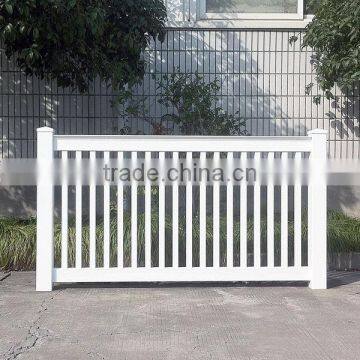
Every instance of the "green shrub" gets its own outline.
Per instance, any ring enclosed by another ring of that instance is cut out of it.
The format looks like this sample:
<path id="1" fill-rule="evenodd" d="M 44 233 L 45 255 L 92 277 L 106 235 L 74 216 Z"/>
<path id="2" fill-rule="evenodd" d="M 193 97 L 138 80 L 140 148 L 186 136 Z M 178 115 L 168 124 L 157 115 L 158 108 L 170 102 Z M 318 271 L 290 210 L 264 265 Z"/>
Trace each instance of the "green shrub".
<path id="1" fill-rule="evenodd" d="M 316 74 L 316 80 L 322 90 L 324 90 L 327 98 L 333 98 L 332 89 L 336 83 L 342 89 L 352 90 L 353 85 L 357 86 L 360 79 L 360 28 L 359 24 L 360 14 L 360 0 L 309 0 L 310 4 L 315 10 L 315 19 L 307 26 L 305 35 L 301 46 L 305 47 L 309 46 L 313 49 L 314 53 L 312 61 Z M 307 88 L 310 89 L 312 84 Z"/>
<path id="2" fill-rule="evenodd" d="M 25 220 L 11 219 L 0 219 L 0 268 L 4 270 L 34 270 L 36 258 L 36 219 Z M 360 219 L 352 218 L 336 211 L 330 211 L 328 218 L 328 248 L 330 252 L 360 252 Z M 131 248 L 131 222 L 130 215 L 126 213 L 124 217 L 124 266 L 130 266 Z M 116 216 L 112 216 L 110 227 L 110 266 L 117 266 L 117 231 Z M 145 236 L 144 215 L 140 214 L 138 220 L 138 264 L 144 265 Z M 152 265 L 157 267 L 158 251 L 158 216 L 155 212 L 152 216 Z M 179 265 L 185 265 L 185 242 L 186 222 L 184 217 L 179 217 Z M 194 215 L 193 224 L 193 264 L 198 266 L 199 258 L 199 217 Z M 84 267 L 89 265 L 89 228 L 85 219 L 82 231 L 82 258 Z M 72 221 L 69 225 L 68 248 L 68 262 L 70 267 L 75 266 L 75 226 Z M 221 265 L 226 265 L 226 217 L 220 217 L 220 257 Z M 97 266 L 103 266 L 103 224 L 99 223 L 96 228 Z M 166 264 L 171 265 L 172 258 L 171 237 L 171 219 L 167 217 L 165 222 L 166 240 Z M 55 223 L 55 265 L 59 267 L 61 256 L 61 224 Z M 238 221 L 234 221 L 234 264 L 239 264 L 240 240 L 240 225 Z M 212 217 L 207 217 L 207 265 L 211 266 L 212 252 Z M 280 262 L 280 247 L 281 227 L 278 217 L 275 222 L 274 232 L 275 238 L 275 263 Z M 253 250 L 253 220 L 248 218 L 248 253 L 251 254 Z M 306 258 L 307 250 L 307 228 L 304 214 L 302 233 L 303 240 L 302 247 L 303 258 Z M 289 259 L 293 258 L 293 242 L 294 226 L 293 221 L 289 220 Z M 262 253 L 266 248 L 266 219 L 261 219 L 261 243 Z M 250 254 L 249 263 L 253 262 Z"/>
<path id="3" fill-rule="evenodd" d="M 219 82 L 217 78 L 207 83 L 204 78 L 197 73 L 183 73 L 178 69 L 172 73 L 164 75 L 160 78 L 155 77 L 160 95 L 159 103 L 167 108 L 169 112 L 163 118 L 164 126 L 169 123 L 176 124 L 183 135 L 246 135 L 245 122 L 237 113 L 233 115 L 223 110 L 219 103 L 218 93 L 220 89 Z"/>
<path id="4" fill-rule="evenodd" d="M 193 73 L 182 72 L 177 68 L 171 73 L 163 75 L 153 75 L 153 78 L 156 83 L 158 102 L 163 107 L 166 114 L 161 117 L 159 121 L 151 117 L 149 113 L 149 109 L 145 106 L 145 97 L 130 97 L 126 105 L 123 110 L 122 116 L 126 117 L 130 116 L 140 116 L 151 125 L 151 133 L 155 135 L 162 135 L 171 134 L 178 132 L 183 135 L 216 135 L 223 136 L 248 135 L 245 119 L 241 118 L 237 110 L 233 115 L 223 109 L 218 95 L 220 88 L 219 79 L 215 77 L 212 81 L 207 80 L 197 72 Z M 129 133 L 131 129 L 130 125 L 125 125 L 119 132 L 124 134 Z"/>
<path id="5" fill-rule="evenodd" d="M 337 252 L 360 252 L 360 219 L 356 218 L 349 217 L 342 213 L 337 211 L 329 211 L 328 216 L 328 245 L 329 251 L 336 253 Z"/>

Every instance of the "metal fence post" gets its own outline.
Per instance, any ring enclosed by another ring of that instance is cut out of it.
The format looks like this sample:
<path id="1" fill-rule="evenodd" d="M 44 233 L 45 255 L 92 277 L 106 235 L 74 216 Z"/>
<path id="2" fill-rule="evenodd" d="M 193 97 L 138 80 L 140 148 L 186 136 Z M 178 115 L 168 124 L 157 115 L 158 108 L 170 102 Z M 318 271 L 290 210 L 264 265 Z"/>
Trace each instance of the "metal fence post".
<path id="1" fill-rule="evenodd" d="M 311 274 L 310 288 L 315 289 L 327 289 L 327 193 L 326 176 L 327 142 L 327 130 L 315 129 L 308 133 L 312 140 L 312 151 L 310 157 L 309 192 L 309 244 L 309 262 Z"/>
<path id="2" fill-rule="evenodd" d="M 53 140 L 54 129 L 47 127 L 37 128 L 37 219 L 37 240 L 36 263 L 36 291 L 52 291 L 52 275 L 54 259 L 54 248 L 53 244 L 54 232 L 54 221 L 53 217 L 54 205 L 53 168 L 53 160 L 54 156 L 53 151 L 54 147 Z"/>

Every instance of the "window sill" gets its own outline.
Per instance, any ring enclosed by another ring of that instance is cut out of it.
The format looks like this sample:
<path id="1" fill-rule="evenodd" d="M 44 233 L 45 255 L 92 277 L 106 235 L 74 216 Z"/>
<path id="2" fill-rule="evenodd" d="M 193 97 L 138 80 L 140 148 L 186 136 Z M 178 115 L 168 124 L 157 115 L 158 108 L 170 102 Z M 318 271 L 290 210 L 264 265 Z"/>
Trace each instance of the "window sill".
<path id="1" fill-rule="evenodd" d="M 218 20 L 212 19 L 204 19 L 193 21 L 180 22 L 178 21 L 167 21 L 167 27 L 176 28 L 182 27 L 195 28 L 208 28 L 235 29 L 300 29 L 304 29 L 312 20 L 314 16 L 306 16 L 306 18 L 301 20 L 251 20 L 229 19 Z"/>

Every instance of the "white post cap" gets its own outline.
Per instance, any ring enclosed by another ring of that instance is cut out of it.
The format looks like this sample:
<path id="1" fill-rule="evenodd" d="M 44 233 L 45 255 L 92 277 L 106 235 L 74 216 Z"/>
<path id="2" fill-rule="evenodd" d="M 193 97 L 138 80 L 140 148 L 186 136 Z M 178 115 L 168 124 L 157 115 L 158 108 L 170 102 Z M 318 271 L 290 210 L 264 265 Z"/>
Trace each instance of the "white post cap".
<path id="1" fill-rule="evenodd" d="M 49 132 L 54 133 L 54 129 L 46 126 L 38 128 L 37 129 L 38 134 L 40 132 Z"/>

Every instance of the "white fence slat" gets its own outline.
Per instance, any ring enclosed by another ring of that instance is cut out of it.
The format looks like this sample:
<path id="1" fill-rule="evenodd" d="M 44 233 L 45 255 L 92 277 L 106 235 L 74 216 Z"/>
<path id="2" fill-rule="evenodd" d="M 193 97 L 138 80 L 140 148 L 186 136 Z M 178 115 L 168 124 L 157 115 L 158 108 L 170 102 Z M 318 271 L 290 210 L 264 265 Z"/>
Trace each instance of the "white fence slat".
<path id="1" fill-rule="evenodd" d="M 84 282 L 157 282 L 161 281 L 170 282 L 202 282 L 206 281 L 210 282 L 219 281 L 307 281 L 309 278 L 309 269 L 305 268 L 296 269 L 290 267 L 285 269 L 278 267 L 269 269 L 264 267 L 259 269 L 255 269 L 251 267 L 240 269 L 223 267 L 217 268 L 201 268 L 197 267 L 189 269 L 184 267 L 174 268 L 166 268 L 166 271 L 154 267 L 150 269 L 142 268 L 125 268 L 120 270 L 115 268 L 105 269 L 89 269 L 85 268 L 80 271 L 77 269 L 54 269 L 54 281 L 63 283 Z"/>
<path id="2" fill-rule="evenodd" d="M 62 165 L 62 177 L 61 194 L 62 192 L 61 199 L 61 268 L 68 268 L 68 152 L 63 150 L 61 159 Z"/>
<path id="3" fill-rule="evenodd" d="M 302 196 L 301 192 L 302 188 L 301 181 L 301 165 L 302 155 L 299 151 L 295 155 L 295 172 L 294 195 L 294 266 L 301 266 L 301 253 L 302 231 L 302 208 L 301 210 L 302 202 Z"/>
<path id="4" fill-rule="evenodd" d="M 227 267 L 233 267 L 234 262 L 233 261 L 233 210 L 234 206 L 233 201 L 233 182 L 231 178 L 231 170 L 228 175 L 228 179 L 226 187 L 227 193 L 227 200 L 226 204 L 227 210 L 227 248 Z M 227 161 L 228 169 L 233 169 L 233 153 L 228 151 L 227 156 Z"/>
<path id="5" fill-rule="evenodd" d="M 104 267 L 109 269 L 110 263 L 110 208 L 110 182 L 105 179 L 104 180 L 103 192 L 104 200 L 104 255 Z M 104 152 L 104 164 L 109 164 L 110 156 L 109 152 Z"/>
<path id="6" fill-rule="evenodd" d="M 76 224 L 75 226 L 76 230 L 76 246 L 75 264 L 76 268 L 82 268 L 82 182 L 81 173 L 82 155 L 82 151 L 76 151 L 76 185 L 75 192 L 76 190 L 75 208 L 76 216 L 75 214 L 76 220 L 75 218 Z"/>
<path id="7" fill-rule="evenodd" d="M 287 175 L 288 169 L 288 153 L 284 151 L 281 155 L 281 166 L 282 170 L 281 183 L 281 226 L 280 224 L 281 230 L 281 267 L 288 267 L 288 173 Z"/>
<path id="8" fill-rule="evenodd" d="M 274 153 L 269 151 L 267 160 L 268 166 L 268 170 L 267 195 L 267 267 L 274 267 L 274 172 Z"/>
<path id="9" fill-rule="evenodd" d="M 220 267 L 220 186 L 219 182 L 214 182 L 213 185 L 213 267 Z M 220 156 L 220 152 L 214 152 L 213 159 L 215 168 L 219 165 Z"/>
<path id="10" fill-rule="evenodd" d="M 159 267 L 164 269 L 165 265 L 165 183 L 160 180 L 159 185 Z M 165 156 L 165 152 L 159 152 L 159 168 L 161 174 L 164 168 Z"/>
<path id="11" fill-rule="evenodd" d="M 123 183 L 118 176 L 117 183 L 117 266 L 122 269 L 123 265 L 123 250 L 124 246 L 123 241 L 124 236 L 123 233 L 123 217 L 124 211 L 123 202 Z M 118 167 L 120 170 L 123 166 L 123 152 L 118 152 L 117 155 Z"/>
<path id="12" fill-rule="evenodd" d="M 149 178 L 145 175 L 145 268 L 151 268 L 151 211 L 151 184 Z M 145 169 L 149 169 L 151 165 L 151 152 L 145 152 Z"/>
<path id="13" fill-rule="evenodd" d="M 193 199 L 192 192 L 192 182 L 189 178 L 186 184 L 186 267 L 192 267 L 192 232 L 193 208 L 192 203 Z M 191 169 L 192 167 L 192 152 L 186 152 L 186 166 Z"/>
<path id="14" fill-rule="evenodd" d="M 261 203 L 260 205 L 261 197 L 261 188 L 259 179 L 257 178 L 254 184 L 254 267 L 258 269 L 261 265 L 261 248 L 260 244 L 261 236 Z M 260 153 L 256 151 L 254 159 L 254 164 L 256 169 L 259 169 L 260 159 Z"/>
<path id="15" fill-rule="evenodd" d="M 138 194 L 138 187 L 136 181 L 132 178 L 131 185 L 131 267 L 136 268 L 137 266 L 137 219 L 138 213 L 137 208 Z M 137 156 L 137 152 L 131 152 L 131 156 L 132 166 L 134 169 L 136 166 Z"/>
<path id="16" fill-rule="evenodd" d="M 200 240 L 199 238 L 200 246 L 200 267 L 206 267 L 206 179 L 199 179 L 200 183 L 200 217 L 199 221 L 200 231 L 199 230 Z M 200 168 L 205 168 L 206 156 L 206 152 L 200 152 Z"/>
<path id="17" fill-rule="evenodd" d="M 172 257 L 172 266 L 176 268 L 178 267 L 179 253 L 179 241 L 178 243 L 179 235 L 179 220 L 178 216 L 179 212 L 178 208 L 179 204 L 179 191 L 178 182 L 174 181 L 172 184 L 172 248 L 173 252 Z M 173 152 L 173 167 L 177 169 L 179 156 L 177 152 Z"/>
<path id="18" fill-rule="evenodd" d="M 240 183 L 240 267 L 247 267 L 247 184 L 245 180 Z M 241 156 L 241 168 L 246 170 L 247 164 L 247 153 L 242 151 Z"/>
<path id="19" fill-rule="evenodd" d="M 240 152 L 238 151 L 249 152 L 256 151 L 263 152 L 276 151 L 281 152 L 285 151 L 290 152 L 294 152 L 298 151 L 307 152 L 311 151 L 311 139 L 307 137 L 286 136 L 270 137 L 259 137 L 255 136 L 238 138 L 238 136 L 225 137 L 219 136 L 167 136 L 151 135 L 141 136 L 141 141 L 138 135 L 83 135 L 79 136 L 75 135 L 58 135 L 54 137 L 54 144 L 55 150 L 60 151 L 64 150 L 71 151 L 91 151 L 95 149 L 98 151 L 118 151 L 120 143 L 122 151 L 139 152 L 153 151 L 156 152 L 162 151 L 193 152 L 203 151 L 210 152 Z"/>
<path id="20" fill-rule="evenodd" d="M 91 150 L 90 155 L 90 164 L 89 199 L 89 243 L 90 241 L 89 248 L 89 262 L 90 268 L 96 268 L 96 163 L 95 165 L 96 159 L 96 152 Z"/>

